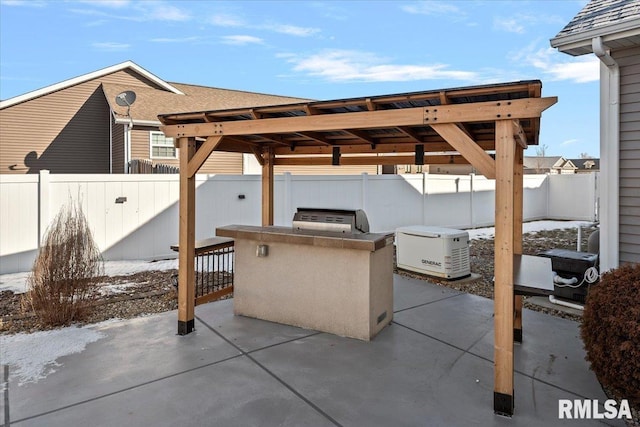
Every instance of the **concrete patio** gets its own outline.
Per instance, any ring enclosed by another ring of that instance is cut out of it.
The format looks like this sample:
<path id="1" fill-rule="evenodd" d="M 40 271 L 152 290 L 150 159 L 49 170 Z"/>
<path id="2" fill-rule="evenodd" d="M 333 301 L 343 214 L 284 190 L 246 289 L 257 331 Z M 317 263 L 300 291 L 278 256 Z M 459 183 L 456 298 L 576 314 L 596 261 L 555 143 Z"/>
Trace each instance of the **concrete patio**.
<path id="1" fill-rule="evenodd" d="M 607 399 L 585 360 L 577 323 L 524 309 L 524 343 L 515 347 L 515 413 L 512 419 L 493 414 L 493 301 L 402 276 L 394 276 L 395 320 L 371 342 L 364 342 L 233 315 L 232 299 L 196 307 L 196 332 L 183 336 L 176 335 L 176 311 L 97 327 L 106 337 L 88 345 L 82 353 L 65 356 L 57 361 L 63 365 L 54 373 L 36 383 L 20 385 L 15 377 L 9 381 L 9 411 L 5 401 L 0 401 L 0 414 L 9 414 L 11 426 L 360 426 L 510 426 L 603 425 L 602 421 L 558 420 L 558 399 Z M 625 425 L 618 421 L 605 420 L 606 425 Z"/>

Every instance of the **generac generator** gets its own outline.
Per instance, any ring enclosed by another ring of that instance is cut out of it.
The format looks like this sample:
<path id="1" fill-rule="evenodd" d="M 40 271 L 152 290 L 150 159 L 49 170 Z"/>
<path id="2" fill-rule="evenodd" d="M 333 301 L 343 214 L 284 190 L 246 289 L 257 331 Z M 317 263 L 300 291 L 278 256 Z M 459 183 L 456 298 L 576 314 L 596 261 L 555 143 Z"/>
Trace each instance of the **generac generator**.
<path id="1" fill-rule="evenodd" d="M 396 229 L 396 259 L 397 267 L 403 269 L 447 279 L 457 279 L 470 275 L 469 246 L 469 233 L 461 230 L 431 226 L 407 226 Z"/>

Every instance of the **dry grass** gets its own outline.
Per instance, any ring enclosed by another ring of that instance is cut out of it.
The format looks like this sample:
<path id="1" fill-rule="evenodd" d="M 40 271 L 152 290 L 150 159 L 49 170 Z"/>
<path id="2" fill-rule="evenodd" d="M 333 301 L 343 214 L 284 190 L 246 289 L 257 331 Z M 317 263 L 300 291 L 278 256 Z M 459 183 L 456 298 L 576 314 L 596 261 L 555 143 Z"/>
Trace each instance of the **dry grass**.
<path id="1" fill-rule="evenodd" d="M 86 219 L 79 204 L 71 201 L 60 210 L 47 231 L 44 243 L 40 249 L 27 283 L 27 291 L 22 300 L 23 308 L 32 310 L 42 324 L 52 326 L 67 325 L 74 321 L 82 320 L 90 314 L 91 304 L 96 297 L 97 278 L 103 275 L 103 262 L 98 247 L 94 240 Z"/>

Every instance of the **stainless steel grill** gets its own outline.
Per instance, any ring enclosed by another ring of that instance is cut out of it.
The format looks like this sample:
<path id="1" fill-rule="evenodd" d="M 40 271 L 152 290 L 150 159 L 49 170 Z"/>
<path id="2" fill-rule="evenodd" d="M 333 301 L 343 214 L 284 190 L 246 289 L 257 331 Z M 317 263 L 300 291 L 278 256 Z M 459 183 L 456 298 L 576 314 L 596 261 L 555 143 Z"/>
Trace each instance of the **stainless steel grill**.
<path id="1" fill-rule="evenodd" d="M 307 230 L 328 231 L 346 233 L 369 233 L 369 225 L 367 217 L 363 210 L 322 209 L 320 208 L 298 208 L 293 219 L 293 228 L 297 230 Z"/>

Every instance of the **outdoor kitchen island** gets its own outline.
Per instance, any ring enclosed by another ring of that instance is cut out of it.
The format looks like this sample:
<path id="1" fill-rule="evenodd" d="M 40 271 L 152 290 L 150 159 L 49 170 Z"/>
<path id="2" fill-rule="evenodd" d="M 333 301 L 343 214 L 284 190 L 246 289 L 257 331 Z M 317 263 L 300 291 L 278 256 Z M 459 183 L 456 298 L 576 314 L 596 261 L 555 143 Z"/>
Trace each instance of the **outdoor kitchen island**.
<path id="1" fill-rule="evenodd" d="M 234 238 L 235 245 L 234 310 L 235 314 L 306 328 L 367 341 L 371 339 L 393 319 L 393 234 L 362 233 L 358 234 L 313 230 L 298 230 L 290 227 L 229 225 L 215 229 L 217 236 Z"/>

